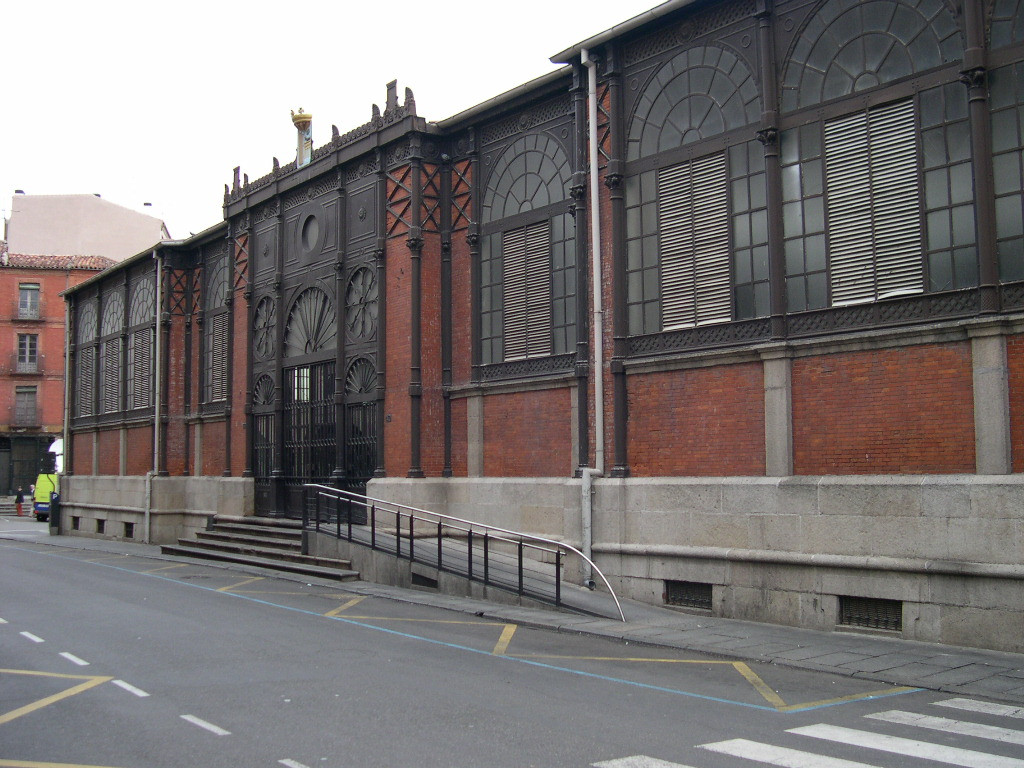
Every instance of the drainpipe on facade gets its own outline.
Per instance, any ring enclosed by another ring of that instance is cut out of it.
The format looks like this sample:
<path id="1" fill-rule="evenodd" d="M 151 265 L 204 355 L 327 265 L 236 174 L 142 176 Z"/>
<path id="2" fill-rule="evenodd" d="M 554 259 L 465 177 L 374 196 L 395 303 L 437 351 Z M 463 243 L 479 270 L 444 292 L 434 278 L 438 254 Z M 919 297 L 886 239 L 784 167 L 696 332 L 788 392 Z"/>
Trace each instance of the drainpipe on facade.
<path id="1" fill-rule="evenodd" d="M 588 112 L 590 225 L 592 276 L 591 282 L 593 310 L 593 372 L 595 388 L 595 467 L 581 469 L 582 489 L 582 551 L 587 558 L 592 560 L 594 478 L 603 476 L 604 466 L 604 409 L 603 386 L 603 316 L 598 151 L 597 116 L 597 63 L 589 55 L 589 50 L 585 48 L 580 51 L 582 65 L 588 69 Z M 584 582 L 589 588 L 594 589 L 593 576 L 588 564 Z"/>
<path id="2" fill-rule="evenodd" d="M 153 258 L 156 264 L 155 273 L 155 312 L 154 335 L 154 360 L 153 369 L 154 383 L 153 466 L 146 476 L 146 496 L 144 526 L 144 542 L 151 544 L 151 530 L 153 478 L 159 471 L 160 426 L 162 393 L 161 348 L 161 330 L 160 325 L 162 302 L 162 259 L 157 248 L 153 249 Z"/>

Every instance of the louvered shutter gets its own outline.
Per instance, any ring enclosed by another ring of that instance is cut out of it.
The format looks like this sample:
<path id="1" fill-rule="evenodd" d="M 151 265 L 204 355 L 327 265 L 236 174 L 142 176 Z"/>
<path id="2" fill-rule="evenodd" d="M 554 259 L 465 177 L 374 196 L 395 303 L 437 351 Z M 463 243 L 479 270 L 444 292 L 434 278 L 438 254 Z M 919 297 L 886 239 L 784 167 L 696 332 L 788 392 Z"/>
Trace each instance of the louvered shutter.
<path id="1" fill-rule="evenodd" d="M 132 363 L 131 368 L 132 384 L 131 408 L 144 408 L 152 405 L 151 399 L 153 371 L 152 366 L 152 329 L 143 329 L 132 333 Z"/>
<path id="2" fill-rule="evenodd" d="M 887 294 L 923 291 L 923 274 L 913 105 L 910 101 L 828 122 L 825 127 L 825 164 L 827 177 L 829 258 L 832 304 L 839 305 L 872 301 Z"/>
<path id="3" fill-rule="evenodd" d="M 923 292 L 922 234 L 921 229 L 916 140 L 913 102 L 907 101 L 870 112 L 868 119 L 871 167 L 872 201 L 875 218 L 874 234 L 876 253 L 875 261 L 877 298 L 906 293 Z"/>
<path id="4" fill-rule="evenodd" d="M 532 357 L 549 355 L 551 351 L 551 271 L 549 222 L 545 221 L 526 228 L 525 254 L 526 258 L 527 323 L 527 356 Z"/>
<path id="5" fill-rule="evenodd" d="M 505 232 L 502 237 L 503 289 L 503 318 L 504 360 L 508 361 L 551 354 L 551 287 L 550 224 L 545 221 L 530 226 Z"/>
<path id="6" fill-rule="evenodd" d="M 102 344 L 103 366 L 102 384 L 103 388 L 103 412 L 108 413 L 120 411 L 121 356 L 120 351 L 121 344 L 119 339 L 107 340 Z"/>
<path id="7" fill-rule="evenodd" d="M 212 320 L 211 334 L 209 339 L 210 347 L 209 354 L 210 366 L 208 374 L 210 378 L 209 397 L 211 401 L 225 400 L 227 396 L 227 371 L 228 313 L 223 313 L 215 316 Z"/>
<path id="8" fill-rule="evenodd" d="M 505 361 L 525 358 L 527 354 L 527 318 L 528 310 L 526 298 L 526 233 L 524 228 L 504 232 L 502 240 L 503 298 L 503 339 L 504 357 Z"/>
<path id="9" fill-rule="evenodd" d="M 82 348 L 78 351 L 77 378 L 78 376 L 77 411 L 78 416 L 93 416 L 94 408 L 95 354 L 96 350 L 94 346 Z"/>
<path id="10" fill-rule="evenodd" d="M 663 330 L 731 320 L 731 283 L 727 194 L 724 154 L 717 154 L 700 160 L 661 170 L 658 179 L 658 217 L 660 229 L 660 248 L 662 323 Z"/>

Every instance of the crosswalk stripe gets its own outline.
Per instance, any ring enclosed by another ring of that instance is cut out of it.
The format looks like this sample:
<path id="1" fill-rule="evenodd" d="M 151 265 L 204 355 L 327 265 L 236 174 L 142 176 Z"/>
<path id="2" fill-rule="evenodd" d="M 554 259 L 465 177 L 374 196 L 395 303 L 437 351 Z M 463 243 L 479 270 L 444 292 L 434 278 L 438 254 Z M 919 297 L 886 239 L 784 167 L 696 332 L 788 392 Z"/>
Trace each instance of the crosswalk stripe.
<path id="1" fill-rule="evenodd" d="M 983 724 L 956 720 L 896 710 L 868 714 L 866 717 L 883 721 L 992 740 L 1015 744 L 1024 745 L 1024 731 L 1005 728 Z"/>
<path id="2" fill-rule="evenodd" d="M 785 768 L 877 768 L 869 764 L 838 758 L 818 755 L 798 750 L 741 739 L 733 739 L 726 741 L 702 745 L 701 748 L 716 752 Z"/>
<path id="3" fill-rule="evenodd" d="M 636 755 L 592 764 L 592 768 L 689 768 L 689 766 L 669 762 L 643 755 Z"/>
<path id="4" fill-rule="evenodd" d="M 938 745 L 927 742 L 891 736 L 837 726 L 819 724 L 791 729 L 786 732 L 800 735 L 903 755 L 926 759 L 967 768 L 1024 768 L 1024 760 L 1008 757 L 1004 757 L 961 748 Z"/>
<path id="5" fill-rule="evenodd" d="M 1008 705 L 961 698 L 955 698 L 933 703 L 936 705 L 979 713 L 996 715 L 1013 718 L 1024 719 L 1024 707 L 1017 707 Z"/>

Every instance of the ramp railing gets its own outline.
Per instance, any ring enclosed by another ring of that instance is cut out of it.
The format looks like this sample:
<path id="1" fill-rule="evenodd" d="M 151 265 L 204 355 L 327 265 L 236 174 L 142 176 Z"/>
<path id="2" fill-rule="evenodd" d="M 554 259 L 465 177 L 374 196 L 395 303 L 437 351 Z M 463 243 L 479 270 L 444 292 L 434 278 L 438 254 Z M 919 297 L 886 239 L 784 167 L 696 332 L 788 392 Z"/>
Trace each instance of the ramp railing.
<path id="1" fill-rule="evenodd" d="M 626 621 L 621 606 L 608 580 L 592 560 L 575 547 L 555 540 L 442 514 L 319 484 L 307 484 L 303 516 L 304 527 L 407 560 L 540 601 L 596 613 L 595 608 L 580 605 L 580 600 L 565 600 L 562 581 L 567 581 L 567 567 L 575 564 L 582 585 L 594 590 L 602 584 L 612 599 L 618 619 Z"/>

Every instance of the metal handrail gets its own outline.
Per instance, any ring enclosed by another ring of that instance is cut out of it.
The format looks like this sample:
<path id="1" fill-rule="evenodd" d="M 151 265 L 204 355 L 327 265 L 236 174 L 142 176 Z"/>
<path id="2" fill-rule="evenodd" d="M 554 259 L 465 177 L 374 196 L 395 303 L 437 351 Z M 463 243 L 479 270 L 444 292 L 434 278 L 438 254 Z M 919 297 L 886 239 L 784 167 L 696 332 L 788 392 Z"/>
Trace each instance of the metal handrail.
<path id="1" fill-rule="evenodd" d="M 414 520 L 436 524 L 438 533 L 437 558 L 439 571 L 442 567 L 441 542 L 443 529 L 465 532 L 467 538 L 469 554 L 468 578 L 473 579 L 472 564 L 472 546 L 474 534 L 483 535 L 484 583 L 488 583 L 489 549 L 487 543 L 494 540 L 517 545 L 519 592 L 523 595 L 523 549 L 526 548 L 554 555 L 556 562 L 555 584 L 556 604 L 560 604 L 560 574 L 562 557 L 570 553 L 580 558 L 599 578 L 613 599 L 621 621 L 626 621 L 621 605 L 607 578 L 594 562 L 581 551 L 571 545 L 551 539 L 465 519 L 319 484 L 305 484 L 303 488 L 315 491 L 318 510 L 314 528 L 320 531 L 319 499 L 324 496 L 361 505 L 368 513 L 372 548 L 376 548 L 377 529 L 376 512 L 379 507 L 396 514 L 396 555 L 401 557 L 402 519 L 409 519 L 409 559 L 414 560 Z M 309 526 L 309 508 L 303 503 L 302 520 L 304 528 Z M 349 541 L 353 541 L 352 534 L 353 522 L 350 514 L 347 524 Z M 338 537 L 341 537 L 341 514 L 337 518 Z"/>

